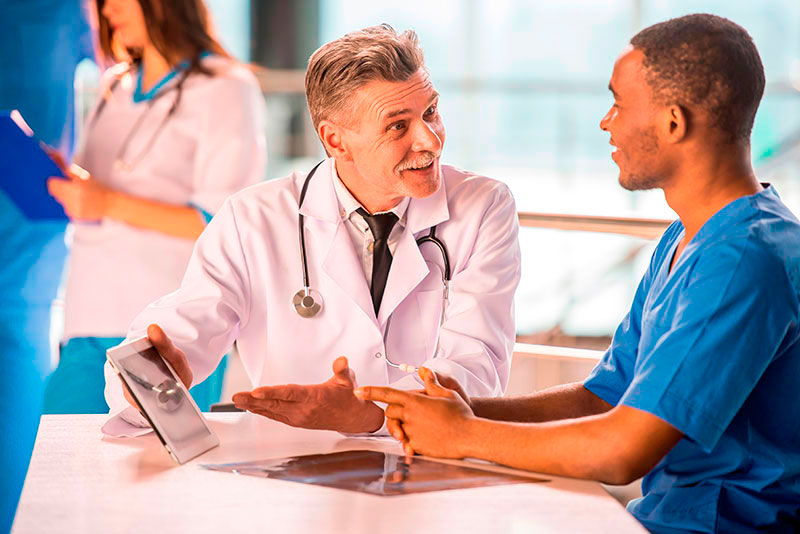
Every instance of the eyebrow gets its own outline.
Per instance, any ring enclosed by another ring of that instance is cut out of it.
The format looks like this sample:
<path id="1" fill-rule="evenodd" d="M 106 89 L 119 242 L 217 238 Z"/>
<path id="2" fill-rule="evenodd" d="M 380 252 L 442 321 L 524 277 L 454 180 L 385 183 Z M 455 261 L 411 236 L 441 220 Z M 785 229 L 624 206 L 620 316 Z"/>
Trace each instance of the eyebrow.
<path id="1" fill-rule="evenodd" d="M 405 109 L 396 110 L 391 112 L 386 115 L 385 119 L 390 119 L 399 115 L 410 113 L 411 110 L 407 108 L 403 108 Z"/>
<path id="2" fill-rule="evenodd" d="M 616 99 L 620 99 L 620 98 L 619 94 L 615 91 L 611 83 L 609 81 L 608 87 L 609 91 L 611 91 L 613 95 Z"/>
<path id="3" fill-rule="evenodd" d="M 390 112 L 385 116 L 384 120 L 390 119 L 400 115 L 406 114 L 411 112 L 411 109 L 407 108 L 403 108 L 405 109 L 395 110 Z M 429 101 L 429 105 L 435 101 L 439 98 L 439 92 L 434 92 L 434 93 Z"/>

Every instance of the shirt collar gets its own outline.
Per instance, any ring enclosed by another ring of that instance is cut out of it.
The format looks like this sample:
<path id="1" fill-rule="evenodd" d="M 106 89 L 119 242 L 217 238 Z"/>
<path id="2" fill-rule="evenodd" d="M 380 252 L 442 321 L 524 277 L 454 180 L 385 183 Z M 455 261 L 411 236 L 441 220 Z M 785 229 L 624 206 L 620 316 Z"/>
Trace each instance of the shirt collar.
<path id="1" fill-rule="evenodd" d="M 343 183 L 334 166 L 334 187 L 340 208 L 340 213 L 342 220 L 352 220 L 351 218 L 358 209 L 363 207 L 357 199 L 352 194 Z M 405 196 L 402 201 L 390 210 L 380 213 L 394 213 L 398 218 L 398 223 L 401 227 L 405 226 L 406 213 L 410 198 Z M 355 220 L 363 221 L 363 217 L 357 214 Z"/>

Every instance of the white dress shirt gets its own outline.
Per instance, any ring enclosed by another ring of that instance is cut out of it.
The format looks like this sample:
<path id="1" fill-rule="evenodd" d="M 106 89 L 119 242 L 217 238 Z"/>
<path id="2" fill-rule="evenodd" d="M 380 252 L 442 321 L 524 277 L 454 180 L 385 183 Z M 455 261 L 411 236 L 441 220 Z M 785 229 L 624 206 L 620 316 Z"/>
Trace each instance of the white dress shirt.
<path id="1" fill-rule="evenodd" d="M 365 219 L 356 211 L 363 207 L 347 188 L 337 173 L 334 182 L 334 188 L 340 207 L 340 214 L 353 244 L 354 249 L 359 258 L 368 285 L 371 290 L 373 259 L 374 237 Z M 406 224 L 406 209 L 410 199 L 406 196 L 399 204 L 387 212 L 378 213 L 394 213 L 399 219 L 390 233 L 388 240 L 389 251 L 394 254 L 401 236 Z"/>

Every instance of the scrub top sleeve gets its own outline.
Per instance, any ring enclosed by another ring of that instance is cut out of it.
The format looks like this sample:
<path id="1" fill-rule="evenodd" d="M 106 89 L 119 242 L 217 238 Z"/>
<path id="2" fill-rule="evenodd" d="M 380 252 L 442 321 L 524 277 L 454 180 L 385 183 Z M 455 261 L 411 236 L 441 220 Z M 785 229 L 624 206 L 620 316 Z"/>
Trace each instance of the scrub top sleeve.
<path id="1" fill-rule="evenodd" d="M 149 324 L 158 324 L 185 354 L 193 371 L 193 384 L 200 383 L 212 373 L 238 336 L 239 329 L 247 322 L 250 306 L 251 282 L 241 243 L 238 225 L 233 204 L 228 200 L 197 241 L 179 289 L 155 301 L 136 317 L 130 328 L 131 334 L 145 331 Z"/>
<path id="2" fill-rule="evenodd" d="M 700 253 L 675 297 L 674 313 L 666 314 L 658 307 L 643 319 L 643 333 L 634 379 L 622 398 L 621 403 L 653 414 L 670 424 L 710 452 L 746 400 L 768 366 L 776 356 L 790 325 L 797 320 L 798 298 L 780 259 L 765 250 L 752 237 L 745 242 L 730 240 L 716 243 Z"/>
<path id="3" fill-rule="evenodd" d="M 263 180 L 266 168 L 265 113 L 265 102 L 256 81 L 251 75 L 246 79 L 225 77 L 209 80 L 207 107 L 204 111 L 205 121 L 203 132 L 198 141 L 194 167 L 193 190 L 188 204 L 208 214 L 214 215 L 227 197 L 243 188 Z"/>
<path id="4" fill-rule="evenodd" d="M 470 396 L 501 396 L 507 387 L 515 336 L 514 307 L 514 294 L 520 279 L 520 251 L 518 239 L 519 224 L 514 198 L 506 185 L 494 181 L 494 189 L 487 193 L 491 200 L 484 212 L 474 215 L 481 218 L 471 253 L 461 266 L 451 257 L 453 271 L 445 317 L 439 332 L 439 351 L 422 365 L 455 378 Z M 408 376 L 391 385 L 403 389 L 420 388 L 415 376 Z"/>
<path id="5" fill-rule="evenodd" d="M 584 381 L 584 387 L 611 405 L 617 405 L 632 379 L 634 366 L 638 351 L 638 346 L 641 333 L 641 320 L 643 305 L 649 283 L 647 274 L 642 279 L 635 294 L 631 308 L 618 327 L 614 334 L 610 345 L 599 362 Z"/>
<path id="6" fill-rule="evenodd" d="M 650 263 L 636 290 L 630 310 L 618 327 L 614 334 L 610 345 L 600 361 L 584 381 L 584 387 L 610 404 L 617 405 L 634 376 L 634 365 L 636 361 L 641 334 L 642 315 L 645 301 L 652 285 L 652 280 L 660 264 L 672 248 L 673 244 L 681 235 L 682 227 L 677 220 L 664 233 L 651 257 Z"/>

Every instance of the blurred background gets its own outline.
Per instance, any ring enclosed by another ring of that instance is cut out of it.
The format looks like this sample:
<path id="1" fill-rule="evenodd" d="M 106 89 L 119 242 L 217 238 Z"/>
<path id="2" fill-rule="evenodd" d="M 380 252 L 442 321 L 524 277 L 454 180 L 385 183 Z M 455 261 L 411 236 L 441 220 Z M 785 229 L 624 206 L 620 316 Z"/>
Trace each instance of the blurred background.
<path id="1" fill-rule="evenodd" d="M 406 0 L 402 3 L 367 0 L 207 0 L 221 41 L 236 57 L 255 66 L 268 107 L 268 178 L 276 178 L 296 169 L 309 169 L 323 154 L 307 115 L 303 90 L 303 76 L 308 56 L 321 44 L 356 29 L 385 22 L 400 30 L 413 28 L 420 36 L 431 75 L 441 96 L 440 108 L 448 131 L 444 161 L 506 182 L 514 192 L 522 223 L 523 275 L 517 299 L 517 341 L 528 343 L 527 350 L 556 360 L 577 362 L 576 368 L 554 367 L 549 379 L 519 371 L 519 388 L 529 390 L 550 382 L 582 378 L 608 343 L 611 334 L 628 309 L 635 287 L 647 264 L 657 236 L 674 216 L 659 191 L 630 193 L 619 187 L 608 138 L 597 126 L 612 102 L 607 85 L 616 56 L 638 30 L 658 21 L 693 12 L 708 12 L 725 16 L 746 27 L 760 50 L 767 74 L 767 88 L 753 132 L 753 159 L 760 179 L 774 183 L 787 205 L 800 213 L 800 3 L 796 0 L 733 1 L 691 0 Z M 98 68 L 88 60 L 80 66 L 77 81 L 78 109 L 87 112 L 97 95 Z"/>

